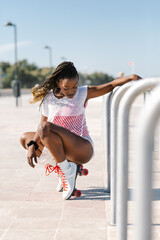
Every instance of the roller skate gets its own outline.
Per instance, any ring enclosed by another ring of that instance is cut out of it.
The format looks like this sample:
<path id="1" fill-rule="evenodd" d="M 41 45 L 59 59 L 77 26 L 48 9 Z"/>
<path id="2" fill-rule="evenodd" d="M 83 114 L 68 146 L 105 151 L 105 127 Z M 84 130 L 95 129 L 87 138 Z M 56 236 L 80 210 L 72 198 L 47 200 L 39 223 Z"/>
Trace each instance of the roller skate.
<path id="1" fill-rule="evenodd" d="M 81 195 L 81 191 L 75 188 L 77 175 L 82 176 L 87 176 L 88 174 L 88 170 L 83 168 L 83 165 L 78 164 L 78 165 L 72 162 L 68 162 L 67 160 L 63 161 L 65 162 L 59 163 L 54 167 L 48 164 L 46 166 L 46 173 L 47 177 L 51 172 L 55 171 L 54 172 L 58 173 L 58 185 L 56 190 L 60 192 L 61 191 L 63 191 L 63 197 L 64 199 L 68 199 L 72 196 L 80 197 Z"/>
<path id="2" fill-rule="evenodd" d="M 73 192 L 75 188 L 76 179 L 77 175 L 77 164 L 73 163 L 74 162 L 69 162 L 66 160 L 62 162 L 57 164 L 59 167 L 59 173 L 61 177 L 63 184 L 63 199 L 67 200 L 68 199 L 71 197 Z"/>

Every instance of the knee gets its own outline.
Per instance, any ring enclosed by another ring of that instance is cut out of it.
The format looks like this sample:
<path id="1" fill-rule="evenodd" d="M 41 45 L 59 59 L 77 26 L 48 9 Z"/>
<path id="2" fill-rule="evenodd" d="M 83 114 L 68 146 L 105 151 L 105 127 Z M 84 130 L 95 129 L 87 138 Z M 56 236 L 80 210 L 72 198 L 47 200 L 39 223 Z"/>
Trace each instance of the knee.
<path id="1" fill-rule="evenodd" d="M 40 123 L 38 127 L 38 133 L 40 137 L 42 140 L 47 136 L 49 135 L 50 129 L 50 123 L 45 121 L 45 122 Z"/>
<path id="2" fill-rule="evenodd" d="M 23 147 L 26 148 L 25 144 L 26 140 L 26 133 L 23 133 L 20 138 L 20 142 Z"/>
<path id="3" fill-rule="evenodd" d="M 52 144 L 53 143 L 53 141 L 56 146 L 61 145 L 63 144 L 61 139 L 59 135 L 54 131 L 55 129 L 55 125 L 49 122 L 45 122 L 41 123 L 38 127 L 38 133 L 42 141 L 43 140 L 45 139 L 43 138 L 50 138 L 51 136 L 52 140 Z"/>

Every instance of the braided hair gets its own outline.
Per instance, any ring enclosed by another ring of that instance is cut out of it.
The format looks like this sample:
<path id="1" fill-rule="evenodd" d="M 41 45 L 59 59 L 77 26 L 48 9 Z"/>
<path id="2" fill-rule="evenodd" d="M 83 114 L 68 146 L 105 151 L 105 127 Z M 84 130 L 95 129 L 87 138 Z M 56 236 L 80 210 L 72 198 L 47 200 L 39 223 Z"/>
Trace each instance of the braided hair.
<path id="1" fill-rule="evenodd" d="M 78 77 L 79 78 L 78 72 L 77 71 L 73 63 L 65 61 L 60 64 L 59 64 L 53 73 L 43 82 L 38 86 L 37 87 L 33 87 L 31 90 L 33 97 L 32 101 L 31 99 L 30 102 L 31 103 L 35 103 L 41 100 L 40 106 L 44 100 L 46 95 L 47 95 L 50 90 L 53 90 L 54 95 L 55 94 L 59 93 L 60 89 L 59 87 L 58 89 L 57 82 L 58 82 L 62 79 L 68 78 L 70 79 Z"/>

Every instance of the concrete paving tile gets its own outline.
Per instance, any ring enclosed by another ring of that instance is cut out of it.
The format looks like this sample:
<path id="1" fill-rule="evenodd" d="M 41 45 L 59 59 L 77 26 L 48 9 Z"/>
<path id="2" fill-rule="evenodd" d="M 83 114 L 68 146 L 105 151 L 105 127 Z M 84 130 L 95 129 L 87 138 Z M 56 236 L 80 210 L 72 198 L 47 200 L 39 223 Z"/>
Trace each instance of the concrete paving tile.
<path id="1" fill-rule="evenodd" d="M 128 176 L 128 188 L 133 188 L 131 189 L 135 188 L 135 173 L 131 172 L 133 173 L 129 173 Z"/>
<path id="2" fill-rule="evenodd" d="M 0 169 L 0 180 L 9 180 L 11 177 L 12 175 L 13 177 L 16 172 L 16 168 L 15 170 L 9 169 Z"/>
<path id="3" fill-rule="evenodd" d="M 158 148 L 154 150 L 153 155 L 153 159 L 155 160 L 159 160 L 159 148 Z M 158 146 L 157 145 L 157 147 L 158 147 Z"/>
<path id="4" fill-rule="evenodd" d="M 0 238 L 1 240 L 3 235 L 7 229 L 0 229 Z"/>
<path id="5" fill-rule="evenodd" d="M 18 231 L 14 230 L 9 230 L 4 237 L 3 240 L 33 240 L 37 239 L 40 240 L 53 240 L 54 238 L 55 230 L 49 231 L 35 230 L 37 231 L 33 230 L 28 231 L 16 230 Z"/>
<path id="6" fill-rule="evenodd" d="M 1 185 L 1 190 L 4 191 L 14 191 L 15 193 L 18 192 L 16 193 L 20 192 L 22 193 L 25 192 L 31 192 L 31 191 L 37 183 L 37 181 L 20 181 L 16 180 L 12 179 L 14 180 L 8 180 L 3 183 L 3 185 Z"/>
<path id="7" fill-rule="evenodd" d="M 107 240 L 115 240 L 117 235 L 115 234 L 117 234 L 116 229 L 116 228 L 117 227 L 113 226 L 108 225 L 107 228 Z"/>
<path id="8" fill-rule="evenodd" d="M 62 228 L 65 229 L 71 229 L 71 228 L 79 230 L 86 229 L 97 229 L 95 230 L 106 229 L 107 227 L 107 223 L 105 219 L 94 219 L 90 218 L 84 219 L 86 218 L 82 218 L 78 219 L 63 219 L 61 220 L 59 225 L 58 227 L 62 229 Z"/>
<path id="9" fill-rule="evenodd" d="M 63 240 L 65 235 L 65 240 L 82 240 L 80 239 L 87 240 L 94 240 L 92 239 L 101 240 L 107 240 L 107 234 L 106 229 L 102 229 L 104 228 L 98 230 L 94 229 L 81 229 L 81 231 L 78 229 L 74 229 L 70 228 L 72 229 L 58 229 L 55 240 Z"/>
<path id="10" fill-rule="evenodd" d="M 59 222 L 59 218 L 55 219 L 50 219 L 49 217 L 46 221 L 46 218 L 42 219 L 43 218 L 35 218 L 31 217 L 29 218 L 19 218 L 15 219 L 15 220 L 10 227 L 10 230 L 16 230 L 14 231 L 20 230 L 18 231 L 23 230 L 27 231 L 34 230 L 49 230 L 47 231 L 55 230 L 57 227 Z"/>
<path id="11" fill-rule="evenodd" d="M 104 201 L 94 200 L 81 200 L 79 201 L 75 199 L 75 200 L 66 201 L 65 203 L 65 207 L 68 208 L 81 208 L 79 209 L 84 208 L 84 209 L 86 208 L 90 208 L 105 209 L 106 205 L 105 207 L 105 203 Z"/>
<path id="12" fill-rule="evenodd" d="M 159 180 L 160 181 L 160 172 L 156 172 L 157 173 L 153 173 L 152 177 L 154 182 L 154 180 Z M 160 186 L 160 182 L 159 183 L 159 188 Z M 154 185 L 153 184 L 153 186 L 154 186 Z"/>
<path id="13" fill-rule="evenodd" d="M 57 179 L 52 177 L 52 178 L 47 179 L 43 179 L 43 178 L 39 180 L 39 181 L 34 188 L 34 190 L 32 191 L 37 192 L 47 192 L 45 191 L 49 192 L 47 191 L 55 192 L 56 190 L 57 185 L 58 183 Z"/>
<path id="14" fill-rule="evenodd" d="M 0 201 L 0 207 L 3 208 L 17 208 L 23 205 L 24 203 L 24 201 Z"/>
<path id="15" fill-rule="evenodd" d="M 21 163 L 10 161 L 9 163 L 7 158 L 3 158 L 3 162 L 1 159 L 0 169 L 5 169 L 12 170 L 13 169 L 14 170 L 19 168 L 23 166 L 23 162 Z M 9 157 L 11 157 L 10 155 Z"/>
<path id="16" fill-rule="evenodd" d="M 157 234 L 159 237 L 160 239 L 160 224 L 156 225 L 155 227 L 157 230 Z"/>
<path id="17" fill-rule="evenodd" d="M 158 179 L 154 179 L 152 182 L 153 188 L 157 188 L 158 189 L 159 188 L 160 190 L 160 180 Z M 159 199 L 160 201 L 160 198 Z"/>
<path id="18" fill-rule="evenodd" d="M 20 169 L 15 172 L 14 179 L 16 178 L 18 180 L 22 180 L 22 179 L 26 181 L 29 180 L 29 181 L 34 180 L 38 180 L 36 181 L 40 180 L 41 176 L 42 178 L 43 173 L 41 169 L 33 169 L 35 170 L 34 172 L 30 170 L 33 170 L 31 169 L 27 169 L 26 165 L 24 166 Z"/>
<path id="19" fill-rule="evenodd" d="M 15 216 L 18 210 L 18 208 L 13 207 L 15 208 L 2 207 L 4 208 L 0 207 L 0 218 L 5 217 L 10 217 Z"/>
<path id="20" fill-rule="evenodd" d="M 59 201 L 59 199 L 55 199 L 54 201 L 52 200 L 44 201 L 40 199 L 38 200 L 40 201 L 27 201 L 23 202 L 23 208 L 37 208 L 35 209 L 39 208 L 37 209 L 52 208 L 50 209 L 54 208 L 52 209 L 59 208 L 57 209 L 62 208 L 63 208 L 65 204 L 65 202 L 62 198 L 62 201 Z"/>
<path id="21" fill-rule="evenodd" d="M 135 222 L 135 202 L 129 202 L 128 207 L 128 221 L 127 219 L 128 224 L 134 224 Z"/>
<path id="22" fill-rule="evenodd" d="M 157 207 L 159 210 L 160 206 L 160 201 L 152 201 L 152 209 L 153 211 L 157 211 Z"/>
<path id="23" fill-rule="evenodd" d="M 154 240 L 159 240 L 160 234 L 159 235 L 159 231 L 157 227 L 158 226 L 152 226 L 152 236 Z"/>
<path id="24" fill-rule="evenodd" d="M 100 218 L 105 219 L 106 217 L 106 215 L 104 209 L 99 209 L 93 208 L 95 209 L 89 208 L 82 209 L 74 208 L 68 208 L 66 209 L 65 207 L 63 214 L 63 219 L 68 219 L 75 218 L 73 219 L 82 218 L 87 218 L 102 219 Z"/>
<path id="25" fill-rule="evenodd" d="M 127 239 L 130 240 L 134 240 L 134 226 L 128 226 L 127 229 Z"/>
<path id="26" fill-rule="evenodd" d="M 28 195 L 28 193 L 22 192 L 24 193 L 18 192 L 15 193 L 14 191 L 13 191 L 4 191 L 6 192 L 2 192 L 0 195 L 0 201 L 25 201 L 27 199 Z"/>
<path id="27" fill-rule="evenodd" d="M 60 207 L 59 209 L 44 208 L 39 209 L 37 208 L 29 208 L 31 209 L 26 208 L 23 208 L 19 209 L 19 210 L 17 218 L 41 218 L 45 219 L 54 218 L 52 219 L 59 218 L 61 215 L 62 210 Z"/>
<path id="28" fill-rule="evenodd" d="M 55 192 L 57 191 L 53 192 L 50 192 L 50 191 L 48 192 L 43 192 L 45 193 L 38 192 L 34 192 L 30 193 L 25 200 L 30 201 L 56 201 L 58 198 L 60 202 L 62 199 L 62 195 L 60 192 L 59 195 Z"/>
<path id="29" fill-rule="evenodd" d="M 153 166 L 153 172 L 160 172 L 160 166 L 159 161 L 154 161 Z"/>
<path id="30" fill-rule="evenodd" d="M 7 216 L 9 217 L 4 216 L 2 217 L 1 215 L 0 220 L 0 229 L 8 229 L 12 223 L 15 219 L 15 217 Z"/>
<path id="31" fill-rule="evenodd" d="M 160 225 L 160 213 L 154 214 L 156 213 L 152 214 L 155 216 L 152 216 L 153 222 L 153 224 Z M 158 210 L 157 211 L 158 213 Z"/>

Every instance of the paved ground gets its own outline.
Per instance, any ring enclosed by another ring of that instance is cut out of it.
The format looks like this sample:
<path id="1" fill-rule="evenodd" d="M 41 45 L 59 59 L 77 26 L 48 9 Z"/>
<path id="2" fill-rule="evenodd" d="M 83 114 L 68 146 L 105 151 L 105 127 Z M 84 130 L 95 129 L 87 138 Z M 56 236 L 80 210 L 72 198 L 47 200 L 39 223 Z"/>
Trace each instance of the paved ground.
<path id="1" fill-rule="evenodd" d="M 63 239 L 106 239 L 107 233 L 107 225 L 106 218 L 105 203 L 109 198 L 105 192 L 104 183 L 104 164 L 102 140 L 101 117 L 102 111 L 100 99 L 90 103 L 87 110 L 89 128 L 96 147 L 96 154 L 90 163 L 85 166 L 89 169 L 89 175 L 77 178 L 77 187 L 82 190 L 82 195 L 79 199 L 74 198 L 65 202 L 62 198 L 62 194 L 56 192 L 57 179 L 54 173 L 47 177 L 44 174 L 44 166 L 38 165 L 33 170 L 26 162 L 26 154 L 20 145 L 19 140 L 20 135 L 26 131 L 35 131 L 40 118 L 37 105 L 32 105 L 28 104 L 28 99 L 32 96 L 28 95 L 22 95 L 22 106 L 15 108 L 15 99 L 11 97 L 2 97 L 0 100 L 0 122 L 1 136 L 3 136 L 0 141 L 1 154 L 0 167 L 0 187 L 1 191 L 0 200 L 0 239 L 8 240 L 12 239 L 16 240 L 21 239 L 26 240 L 37 239 L 42 240 L 54 239 L 58 240 Z"/>
<path id="2" fill-rule="evenodd" d="M 87 112 L 87 117 L 90 133 L 94 141 L 96 153 L 95 156 L 86 166 L 89 170 L 89 176 L 78 177 L 77 182 L 77 187 L 82 190 L 82 197 L 76 198 L 66 201 L 62 200 L 62 194 L 56 192 L 57 179 L 54 173 L 47 177 L 44 174 L 44 166 L 39 164 L 34 170 L 26 163 L 26 154 L 20 145 L 19 140 L 20 135 L 26 131 L 35 131 L 41 115 L 38 111 L 38 105 L 31 105 L 27 103 L 31 96 L 26 94 L 22 96 L 21 102 L 18 108 L 15 107 L 15 99 L 12 97 L 0 97 L 0 128 L 1 132 L 0 145 L 0 206 L 0 240 L 33 240 L 37 239 L 50 240 L 74 240 L 87 239 L 116 240 L 116 227 L 110 226 L 110 198 L 105 189 L 106 182 L 105 175 L 104 150 L 103 142 L 102 99 L 98 98 L 89 102 Z M 153 204 L 154 208 L 153 219 L 153 227 L 155 239 L 160 239 L 160 181 L 160 165 L 158 159 L 158 151 L 155 149 L 154 174 L 154 199 Z M 133 147 L 131 147 L 130 152 L 129 177 L 129 188 L 134 188 L 133 175 L 134 177 Z M 132 239 L 132 224 L 134 221 L 134 203 L 131 199 L 129 202 L 129 215 L 128 219 L 129 225 L 129 239 Z M 130 133 L 134 132 L 135 126 L 135 110 L 137 115 L 137 112 L 142 102 L 140 98 L 134 106 L 132 113 L 132 117 L 130 125 Z"/>

